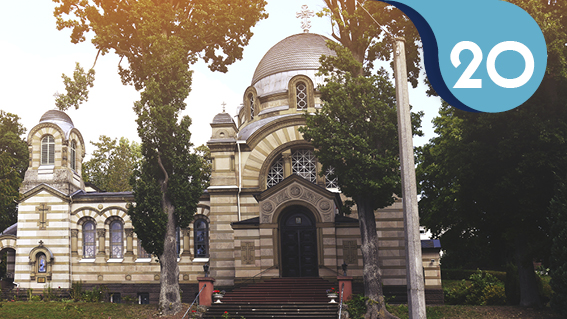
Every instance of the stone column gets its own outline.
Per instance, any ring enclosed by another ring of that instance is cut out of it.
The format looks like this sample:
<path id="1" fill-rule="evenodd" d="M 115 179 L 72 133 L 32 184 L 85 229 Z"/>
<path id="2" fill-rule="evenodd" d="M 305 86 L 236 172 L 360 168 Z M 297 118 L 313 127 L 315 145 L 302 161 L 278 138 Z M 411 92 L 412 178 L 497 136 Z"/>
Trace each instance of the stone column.
<path id="1" fill-rule="evenodd" d="M 282 157 L 284 168 L 284 178 L 286 178 L 292 174 L 292 169 L 291 150 L 287 150 L 283 152 L 282 153 Z"/>
<path id="2" fill-rule="evenodd" d="M 105 236 L 106 230 L 104 229 L 97 229 L 96 232 L 99 243 L 98 247 L 99 247 L 98 251 L 96 255 L 96 262 L 106 262 L 105 243 Z"/>
<path id="3" fill-rule="evenodd" d="M 214 283 L 215 279 L 211 277 L 198 277 L 200 295 L 199 296 L 199 305 L 203 305 L 209 307 L 211 306 L 212 302 L 212 295 L 214 288 Z"/>
<path id="4" fill-rule="evenodd" d="M 80 232 L 76 229 L 71 229 L 71 255 L 74 257 L 78 255 L 78 232 Z"/>
<path id="5" fill-rule="evenodd" d="M 131 228 L 127 228 L 125 229 L 126 239 L 126 252 L 124 255 L 124 261 L 133 261 L 133 255 L 134 257 L 133 248 L 133 229 Z"/>
<path id="6" fill-rule="evenodd" d="M 189 229 L 181 229 L 182 234 L 183 238 L 183 251 L 181 255 L 184 256 L 191 256 L 190 247 L 190 231 L 192 231 L 188 228 Z"/>

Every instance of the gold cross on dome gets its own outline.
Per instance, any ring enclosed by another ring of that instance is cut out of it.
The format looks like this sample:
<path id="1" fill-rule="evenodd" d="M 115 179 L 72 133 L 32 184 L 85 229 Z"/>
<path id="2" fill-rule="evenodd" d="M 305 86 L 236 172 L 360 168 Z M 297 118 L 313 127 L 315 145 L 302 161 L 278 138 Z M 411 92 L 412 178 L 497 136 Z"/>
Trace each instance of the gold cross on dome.
<path id="1" fill-rule="evenodd" d="M 308 10 L 308 6 L 304 4 L 301 8 L 301 11 L 296 13 L 296 17 L 302 19 L 301 24 L 301 26 L 304 31 L 304 32 L 308 33 L 310 28 L 311 28 L 311 22 L 309 18 L 314 16 L 314 11 L 312 10 Z"/>

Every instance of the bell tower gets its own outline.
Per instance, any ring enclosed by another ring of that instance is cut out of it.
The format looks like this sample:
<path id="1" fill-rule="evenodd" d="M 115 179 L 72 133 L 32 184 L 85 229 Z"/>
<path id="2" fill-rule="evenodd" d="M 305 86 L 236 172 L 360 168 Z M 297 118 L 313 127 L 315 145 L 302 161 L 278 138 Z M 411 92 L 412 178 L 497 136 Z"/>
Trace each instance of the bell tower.
<path id="1" fill-rule="evenodd" d="M 49 185 L 64 194 L 69 195 L 80 189 L 84 189 L 84 183 L 82 179 L 82 161 L 85 155 L 85 146 L 82 134 L 75 128 L 71 119 L 65 112 L 57 110 L 48 110 L 41 118 L 38 124 L 30 130 L 27 140 L 30 156 L 29 166 L 20 189 L 20 193 L 25 193 L 29 190 L 43 183 Z"/>

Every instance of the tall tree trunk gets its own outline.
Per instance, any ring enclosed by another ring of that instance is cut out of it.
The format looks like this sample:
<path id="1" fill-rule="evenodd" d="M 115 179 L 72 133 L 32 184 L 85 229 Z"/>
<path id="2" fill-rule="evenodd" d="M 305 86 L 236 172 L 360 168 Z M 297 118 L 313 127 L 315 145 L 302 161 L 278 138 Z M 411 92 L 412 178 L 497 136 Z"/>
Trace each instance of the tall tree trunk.
<path id="1" fill-rule="evenodd" d="M 366 303 L 367 309 L 365 319 L 377 319 L 398 318 L 391 314 L 386 310 L 384 297 L 382 287 L 382 276 L 379 261 L 378 241 L 376 229 L 376 224 L 374 212 L 369 201 L 364 198 L 354 198 L 357 205 L 362 244 L 361 247 L 363 258 L 363 273 L 364 291 L 365 295 L 368 299 Z"/>
<path id="2" fill-rule="evenodd" d="M 542 307 L 542 302 L 540 297 L 536 279 L 536 276 L 533 265 L 533 260 L 527 253 L 527 240 L 520 235 L 517 235 L 515 242 L 515 257 L 518 270 L 520 289 L 520 306 L 540 308 Z"/>
<path id="3" fill-rule="evenodd" d="M 174 207 L 169 199 L 167 195 L 168 175 L 162 164 L 160 156 L 158 154 L 158 163 L 164 174 L 165 178 L 161 183 L 162 199 L 162 210 L 166 212 L 168 217 L 167 226 L 164 242 L 164 247 L 162 255 L 158 256 L 160 264 L 160 285 L 159 308 L 162 315 L 173 315 L 181 311 L 182 307 L 179 290 L 179 269 L 177 261 L 176 233 L 176 225 L 174 217 Z"/>

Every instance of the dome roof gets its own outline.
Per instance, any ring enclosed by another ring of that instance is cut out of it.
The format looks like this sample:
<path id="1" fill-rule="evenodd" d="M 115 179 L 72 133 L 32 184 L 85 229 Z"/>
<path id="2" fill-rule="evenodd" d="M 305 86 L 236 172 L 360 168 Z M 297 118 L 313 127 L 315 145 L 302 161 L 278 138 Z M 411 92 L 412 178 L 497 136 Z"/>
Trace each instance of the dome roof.
<path id="1" fill-rule="evenodd" d="M 321 55 L 337 55 L 326 46 L 326 40 L 331 40 L 323 36 L 312 33 L 301 33 L 290 36 L 284 39 L 272 47 L 264 56 L 256 68 L 252 81 L 252 86 L 261 79 L 274 74 L 288 71 L 301 70 L 316 70 L 320 67 L 319 59 Z"/>
<path id="2" fill-rule="evenodd" d="M 71 119 L 65 112 L 57 110 L 49 110 L 42 116 L 40 120 L 40 124 L 43 123 L 52 123 L 58 126 L 65 132 L 65 136 L 68 137 L 70 132 L 74 127 L 74 125 Z"/>
<path id="3" fill-rule="evenodd" d="M 71 125 L 71 126 L 75 126 L 74 125 L 71 119 L 65 112 L 57 110 L 49 110 L 41 117 L 40 122 L 50 122 L 59 121 L 67 123 Z"/>
<path id="4" fill-rule="evenodd" d="M 213 118 L 213 124 L 233 124 L 234 122 L 232 118 L 228 113 L 223 112 L 218 114 Z"/>

